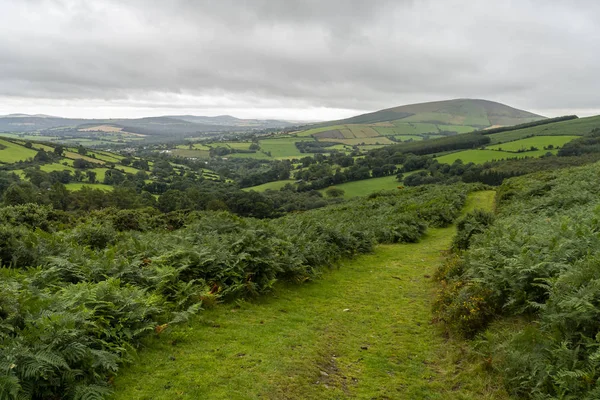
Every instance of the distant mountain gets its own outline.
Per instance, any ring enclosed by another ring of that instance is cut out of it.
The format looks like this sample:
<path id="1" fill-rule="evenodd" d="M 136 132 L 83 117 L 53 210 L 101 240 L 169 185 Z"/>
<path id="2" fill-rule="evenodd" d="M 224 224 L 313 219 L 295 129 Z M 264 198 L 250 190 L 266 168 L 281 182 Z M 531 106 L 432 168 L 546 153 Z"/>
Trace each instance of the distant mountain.
<path id="1" fill-rule="evenodd" d="M 478 99 L 456 99 L 451 100 L 421 103 L 399 106 L 340 120 L 325 122 L 314 125 L 321 126 L 352 124 L 371 124 L 383 122 L 422 123 L 457 125 L 485 128 L 493 126 L 504 126 L 530 122 L 546 118 L 546 117 L 491 101 Z"/>
<path id="2" fill-rule="evenodd" d="M 58 117 L 42 114 L 37 114 L 33 115 L 27 114 L 10 114 L 6 115 L 0 115 L 0 118 L 60 118 Z"/>
<path id="3" fill-rule="evenodd" d="M 258 128 L 262 129 L 271 128 L 280 128 L 292 126 L 298 124 L 287 121 L 277 120 L 240 119 L 229 115 L 213 116 L 212 117 L 206 116 L 182 115 L 176 115 L 174 116 L 166 116 L 168 117 L 195 123 L 211 125 L 217 125 L 241 127 Z"/>
<path id="4" fill-rule="evenodd" d="M 93 131 L 94 126 L 101 126 L 105 130 L 107 125 L 128 132 L 150 136 L 159 136 L 165 139 L 179 138 L 206 133 L 244 132 L 256 130 L 285 128 L 295 124 L 285 121 L 245 119 L 239 119 L 228 115 L 212 117 L 187 115 L 179 116 L 168 116 L 131 119 L 77 119 L 56 117 L 40 114 L 35 115 L 21 114 L 0 115 L 0 132 L 32 132 L 58 129 L 76 131 L 85 128 L 88 132 Z"/>
<path id="5" fill-rule="evenodd" d="M 504 126 L 508 126 L 536 121 L 546 117 L 515 108 L 499 103 L 486 100 L 474 99 L 456 99 L 450 100 L 413 104 L 395 107 L 340 120 L 324 122 L 305 126 L 304 129 L 294 132 L 299 136 L 311 136 L 321 141 L 332 141 L 350 145 L 389 144 L 400 141 L 420 140 Z"/>

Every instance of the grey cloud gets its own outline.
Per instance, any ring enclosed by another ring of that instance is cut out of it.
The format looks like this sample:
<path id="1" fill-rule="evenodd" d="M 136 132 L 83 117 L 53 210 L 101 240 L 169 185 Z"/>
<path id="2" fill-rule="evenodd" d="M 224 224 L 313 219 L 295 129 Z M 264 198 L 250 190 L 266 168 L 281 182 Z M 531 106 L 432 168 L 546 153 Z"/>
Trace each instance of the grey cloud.
<path id="1" fill-rule="evenodd" d="M 600 7 L 595 1 L 489 1 L 445 0 L 405 1 L 383 0 L 222 0 L 218 1 L 98 0 L 32 0 L 22 1 L 0 0 L 0 99 L 7 98 L 101 100 L 123 104 L 140 100 L 149 107 L 170 106 L 158 97 L 174 98 L 171 107 L 193 107 L 197 100 L 206 106 L 207 99 L 235 98 L 236 108 L 274 107 L 326 107 L 344 109 L 371 110 L 412 102 L 461 97 L 487 98 L 530 109 L 599 108 L 600 81 L 596 79 L 600 57 L 595 51 L 600 39 L 600 26 L 596 25 Z"/>

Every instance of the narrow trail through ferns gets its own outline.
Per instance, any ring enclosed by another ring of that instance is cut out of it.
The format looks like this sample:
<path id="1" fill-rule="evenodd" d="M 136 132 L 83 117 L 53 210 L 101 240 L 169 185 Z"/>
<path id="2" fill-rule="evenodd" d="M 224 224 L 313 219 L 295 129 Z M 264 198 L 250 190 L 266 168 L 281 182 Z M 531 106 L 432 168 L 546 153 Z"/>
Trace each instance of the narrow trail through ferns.
<path id="1" fill-rule="evenodd" d="M 122 370 L 114 383 L 117 399 L 397 399 L 503 399 L 507 398 L 477 365 L 460 358 L 460 345 L 444 339 L 431 320 L 431 307 L 435 286 L 431 279 L 443 252 L 449 247 L 456 228 L 431 229 L 418 244 L 379 245 L 374 253 L 341 263 L 338 269 L 325 273 L 323 278 L 299 287 L 281 284 L 272 294 L 251 302 L 240 301 L 206 310 L 193 322 L 148 340 L 148 348 L 140 351 L 133 365 Z M 464 210 L 478 208 L 490 209 L 493 205 L 494 191 L 471 193 Z"/>

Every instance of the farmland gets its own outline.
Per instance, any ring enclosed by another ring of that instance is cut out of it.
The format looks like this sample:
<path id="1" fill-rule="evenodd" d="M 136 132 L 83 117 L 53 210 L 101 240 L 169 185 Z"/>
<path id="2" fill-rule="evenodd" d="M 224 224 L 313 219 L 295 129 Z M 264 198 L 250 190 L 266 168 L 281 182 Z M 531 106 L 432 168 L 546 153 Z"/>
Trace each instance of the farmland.
<path id="1" fill-rule="evenodd" d="M 580 136 L 536 136 L 528 138 L 485 147 L 488 149 L 493 150 L 500 150 L 510 152 L 526 151 L 533 147 L 542 150 L 549 147 L 556 148 L 561 147 L 565 144 Z"/>
<path id="2" fill-rule="evenodd" d="M 20 161 L 24 161 L 30 158 L 33 158 L 36 154 L 36 150 L 28 149 L 23 146 L 18 145 L 5 140 L 0 140 L 0 163 L 9 164 L 14 163 Z"/>
<path id="3" fill-rule="evenodd" d="M 541 150 L 515 153 L 503 151 L 484 149 L 476 149 L 474 150 L 466 150 L 443 155 L 436 158 L 439 163 L 451 164 L 455 161 L 459 159 L 466 163 L 472 162 L 476 164 L 481 164 L 489 161 L 500 160 L 504 160 L 514 158 L 537 157 L 543 156 L 549 152 L 554 154 L 557 150 Z"/>
<path id="4" fill-rule="evenodd" d="M 580 136 L 589 133 L 592 129 L 600 127 L 600 116 L 595 116 L 559 122 L 511 131 L 498 133 L 489 135 L 493 144 L 497 144 L 526 138 L 530 136 L 563 136 L 567 135 L 574 136 Z"/>
<path id="5" fill-rule="evenodd" d="M 268 190 L 278 190 L 280 189 L 287 184 L 294 184 L 295 180 L 279 180 L 281 181 L 276 181 L 270 182 L 256 186 L 242 189 L 246 191 L 253 190 L 258 192 L 262 192 Z"/>
<path id="6" fill-rule="evenodd" d="M 397 190 L 397 187 L 402 184 L 396 180 L 396 176 L 387 176 L 385 177 L 380 177 L 345 183 L 333 186 L 344 191 L 344 198 L 350 198 L 369 195 L 371 193 L 382 190 Z M 321 191 L 325 193 L 326 188 Z"/>
<path id="7" fill-rule="evenodd" d="M 69 190 L 74 191 L 80 190 L 85 187 L 92 189 L 97 189 L 105 191 L 111 191 L 115 188 L 113 186 L 101 184 L 79 183 L 69 183 L 64 186 Z"/>

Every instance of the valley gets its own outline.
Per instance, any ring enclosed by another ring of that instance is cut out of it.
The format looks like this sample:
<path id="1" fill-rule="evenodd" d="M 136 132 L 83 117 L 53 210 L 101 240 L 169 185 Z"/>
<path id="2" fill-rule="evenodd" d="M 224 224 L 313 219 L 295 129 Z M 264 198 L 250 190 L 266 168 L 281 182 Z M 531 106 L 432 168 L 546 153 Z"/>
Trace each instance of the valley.
<path id="1" fill-rule="evenodd" d="M 0 394 L 35 399 L 41 393 L 66 393 L 68 399 L 245 398 L 361 398 L 518 399 L 533 391 L 552 396 L 559 390 L 582 394 L 594 392 L 593 322 L 594 307 L 573 302 L 578 295 L 560 282 L 572 282 L 591 299 L 596 296 L 595 285 L 586 286 L 593 257 L 598 163 L 600 159 L 600 117 L 517 118 L 518 125 L 499 127 L 501 120 L 485 114 L 491 128 L 485 130 L 481 111 L 459 116 L 440 111 L 446 125 L 470 122 L 476 130 L 419 133 L 419 138 L 364 146 L 342 141 L 375 139 L 383 118 L 397 118 L 399 112 L 386 110 L 378 116 L 363 116 L 301 131 L 257 134 L 229 139 L 148 143 L 122 148 L 77 146 L 6 135 L 0 141 L 0 275 L 0 342 L 7 362 L 0 362 Z M 88 133 L 122 134 L 124 129 L 95 124 Z M 412 114 L 402 111 L 400 120 L 434 118 L 435 111 Z M 531 350 L 536 340 L 552 350 L 542 354 Z M 561 313 L 568 313 L 578 324 L 562 326 Z M 564 380 L 565 374 L 578 374 L 586 380 Z M 577 365 L 568 361 L 576 353 Z"/>

